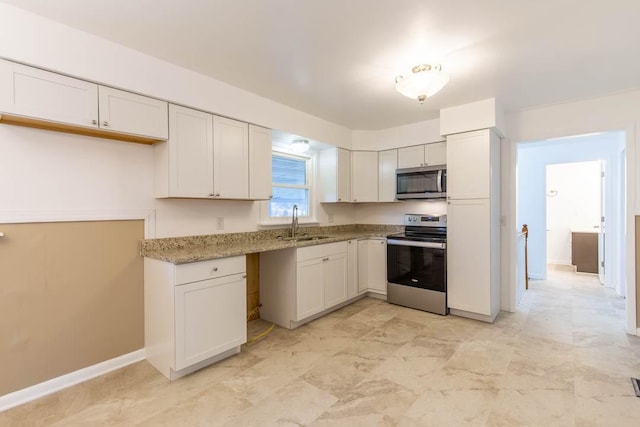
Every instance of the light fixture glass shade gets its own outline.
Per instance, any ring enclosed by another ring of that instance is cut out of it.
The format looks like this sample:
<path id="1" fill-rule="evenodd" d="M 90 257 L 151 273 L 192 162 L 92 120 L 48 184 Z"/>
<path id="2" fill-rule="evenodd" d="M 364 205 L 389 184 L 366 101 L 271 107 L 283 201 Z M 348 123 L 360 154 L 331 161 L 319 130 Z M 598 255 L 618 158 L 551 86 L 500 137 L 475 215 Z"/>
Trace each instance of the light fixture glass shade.
<path id="1" fill-rule="evenodd" d="M 297 151 L 295 152 L 303 153 L 309 150 L 310 146 L 308 140 L 302 139 L 297 139 L 292 141 L 290 145 L 292 150 Z"/>
<path id="2" fill-rule="evenodd" d="M 440 64 L 434 66 L 427 64 L 423 64 L 417 66 L 412 69 L 412 74 L 405 77 L 401 76 L 396 77 L 395 83 L 395 87 L 398 92 L 410 98 L 416 99 L 422 103 L 429 97 L 433 95 L 443 88 L 449 82 L 449 75 L 442 71 Z"/>

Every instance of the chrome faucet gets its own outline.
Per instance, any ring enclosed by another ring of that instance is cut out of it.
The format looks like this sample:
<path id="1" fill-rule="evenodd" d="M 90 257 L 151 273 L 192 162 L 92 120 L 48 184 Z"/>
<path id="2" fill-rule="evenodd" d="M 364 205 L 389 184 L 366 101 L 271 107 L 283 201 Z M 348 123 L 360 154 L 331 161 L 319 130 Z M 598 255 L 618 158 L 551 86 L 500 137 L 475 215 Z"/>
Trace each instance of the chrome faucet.
<path id="1" fill-rule="evenodd" d="M 298 230 L 298 206 L 294 204 L 293 207 L 292 219 L 291 228 L 291 237 L 294 238 L 296 237 L 296 234 Z"/>

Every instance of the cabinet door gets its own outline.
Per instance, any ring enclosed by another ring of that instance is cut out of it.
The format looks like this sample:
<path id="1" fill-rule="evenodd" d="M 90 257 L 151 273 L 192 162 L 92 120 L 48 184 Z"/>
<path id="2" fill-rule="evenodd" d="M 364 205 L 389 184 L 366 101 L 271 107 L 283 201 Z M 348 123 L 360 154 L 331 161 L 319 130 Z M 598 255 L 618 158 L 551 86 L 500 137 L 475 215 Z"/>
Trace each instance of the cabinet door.
<path id="1" fill-rule="evenodd" d="M 355 297 L 358 293 L 358 242 L 355 240 L 349 240 L 347 250 L 347 298 Z"/>
<path id="2" fill-rule="evenodd" d="M 429 166 L 442 165 L 446 164 L 447 160 L 446 142 L 440 142 L 436 143 L 425 144 L 425 151 L 424 155 L 425 161 L 425 165 Z"/>
<path id="3" fill-rule="evenodd" d="M 352 202 L 378 202 L 378 153 L 373 151 L 355 151 L 351 153 L 352 161 L 351 169 L 352 173 Z"/>
<path id="4" fill-rule="evenodd" d="M 3 60 L 0 60 L 0 112 L 50 121 L 86 127 L 98 128 L 98 86 L 95 84 Z"/>
<path id="5" fill-rule="evenodd" d="M 424 145 L 415 146 L 400 148 L 398 150 L 398 168 L 404 168 L 419 167 L 424 165 L 425 159 L 424 161 L 425 156 Z"/>
<path id="6" fill-rule="evenodd" d="M 296 322 L 324 310 L 324 265 L 323 258 L 314 259 L 297 263 L 296 284 Z"/>
<path id="7" fill-rule="evenodd" d="M 472 132 L 448 136 L 446 145 L 447 155 L 447 199 L 473 199 L 490 197 L 490 173 L 491 169 L 490 158 L 490 130 Z"/>
<path id="8" fill-rule="evenodd" d="M 100 128 L 114 131 L 163 139 L 168 139 L 168 106 L 167 102 L 104 86 L 99 86 L 99 106 Z"/>
<path id="9" fill-rule="evenodd" d="M 240 345 L 246 342 L 246 281 L 243 274 L 196 282 L 175 287 L 175 340 L 176 344 L 175 365 L 175 370 L 179 370 L 187 367 Z"/>
<path id="10" fill-rule="evenodd" d="M 336 151 L 337 159 L 336 180 L 337 202 L 347 202 L 351 200 L 351 152 L 347 150 L 338 148 Z"/>
<path id="11" fill-rule="evenodd" d="M 170 136 L 168 141 L 169 197 L 183 197 L 206 198 L 213 196 L 213 118 L 211 114 L 171 104 L 169 109 L 170 123 Z M 163 175 L 161 173 L 157 173 L 156 178 Z M 158 169 L 164 165 L 157 165 Z"/>
<path id="12" fill-rule="evenodd" d="M 379 152 L 378 158 L 379 162 L 378 201 L 383 202 L 391 202 L 396 200 L 396 172 L 398 161 L 398 150 L 388 150 Z"/>
<path id="13" fill-rule="evenodd" d="M 370 239 L 367 241 L 368 247 L 368 286 L 370 291 L 386 295 L 386 241 L 382 239 Z"/>
<path id="14" fill-rule="evenodd" d="M 490 224 L 490 202 L 486 199 L 474 200 L 452 200 L 448 202 L 447 219 L 448 223 L 447 232 L 447 268 L 448 306 L 452 308 L 485 315 L 491 315 L 491 292 L 490 271 L 491 265 Z"/>
<path id="15" fill-rule="evenodd" d="M 324 268 L 324 309 L 330 308 L 347 300 L 347 255 L 343 253 L 323 258 Z"/>
<path id="16" fill-rule="evenodd" d="M 369 261 L 368 257 L 369 249 L 368 240 L 364 239 L 365 240 L 358 240 L 358 248 L 357 252 L 358 260 L 358 294 L 361 294 L 367 291 L 369 287 L 368 281 L 369 275 Z"/>
<path id="17" fill-rule="evenodd" d="M 253 200 L 267 200 L 271 198 L 272 194 L 272 149 L 271 130 L 253 125 L 249 125 L 249 198 Z"/>
<path id="18" fill-rule="evenodd" d="M 249 181 L 248 167 L 249 163 L 248 146 L 248 124 L 240 121 L 214 116 L 214 196 L 227 199 L 249 199 Z"/>

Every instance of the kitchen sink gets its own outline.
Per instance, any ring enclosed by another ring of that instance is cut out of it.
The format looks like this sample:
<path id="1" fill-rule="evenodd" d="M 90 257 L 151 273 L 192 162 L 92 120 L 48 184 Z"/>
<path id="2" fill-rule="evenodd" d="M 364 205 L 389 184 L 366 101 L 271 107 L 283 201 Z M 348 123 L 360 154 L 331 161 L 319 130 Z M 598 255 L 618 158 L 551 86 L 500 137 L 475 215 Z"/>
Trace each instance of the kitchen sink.
<path id="1" fill-rule="evenodd" d="M 305 241 L 320 240 L 329 238 L 330 236 L 315 235 L 313 236 L 305 236 L 287 237 L 281 238 L 281 240 L 288 241 Z"/>

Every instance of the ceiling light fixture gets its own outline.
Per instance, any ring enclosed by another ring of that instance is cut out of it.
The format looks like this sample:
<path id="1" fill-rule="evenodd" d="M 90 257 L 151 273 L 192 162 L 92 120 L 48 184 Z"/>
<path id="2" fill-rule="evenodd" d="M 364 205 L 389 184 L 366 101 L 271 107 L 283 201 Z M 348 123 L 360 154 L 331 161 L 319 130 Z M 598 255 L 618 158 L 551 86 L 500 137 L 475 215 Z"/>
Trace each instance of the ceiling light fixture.
<path id="1" fill-rule="evenodd" d="M 397 76 L 395 80 L 395 87 L 397 91 L 403 95 L 417 100 L 422 104 L 429 97 L 433 95 L 443 88 L 449 82 L 449 75 L 442 71 L 441 65 L 420 64 L 412 68 L 412 74 L 405 77 L 401 76 Z"/>
<path id="2" fill-rule="evenodd" d="M 310 146 L 308 140 L 302 139 L 296 139 L 292 141 L 290 145 L 292 150 L 297 151 L 295 152 L 303 153 L 309 150 Z"/>

